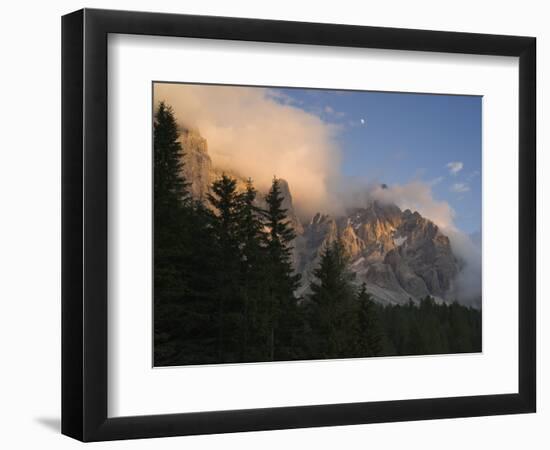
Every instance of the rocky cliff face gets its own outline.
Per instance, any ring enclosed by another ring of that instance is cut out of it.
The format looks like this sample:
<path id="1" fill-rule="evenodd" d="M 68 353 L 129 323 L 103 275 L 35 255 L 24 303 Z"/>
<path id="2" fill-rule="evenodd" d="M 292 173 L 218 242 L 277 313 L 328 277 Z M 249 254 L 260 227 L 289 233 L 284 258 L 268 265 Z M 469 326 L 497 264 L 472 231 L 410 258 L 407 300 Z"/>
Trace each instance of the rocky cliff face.
<path id="1" fill-rule="evenodd" d="M 194 130 L 181 130 L 179 140 L 184 152 L 182 173 L 187 181 L 190 183 L 190 190 L 193 197 L 198 200 L 205 201 L 209 192 L 213 182 L 224 174 L 233 177 L 237 182 L 237 190 L 244 191 L 246 184 L 246 178 L 241 175 L 225 169 L 214 166 L 208 152 L 208 148 L 206 139 L 202 137 L 198 131 Z M 279 179 L 281 192 L 284 198 L 283 204 L 291 223 L 297 234 L 303 233 L 303 227 L 296 214 L 293 204 L 291 192 L 288 182 L 283 179 Z M 257 199 L 257 206 L 264 207 L 265 203 L 264 198 L 267 192 L 259 192 Z"/>
<path id="2" fill-rule="evenodd" d="M 350 259 L 351 268 L 356 274 L 356 283 L 365 282 L 369 291 L 379 301 L 393 303 L 404 303 L 430 295 L 442 300 L 452 300 L 455 292 L 453 282 L 459 271 L 459 262 L 453 254 L 449 240 L 433 222 L 410 210 L 403 211 L 395 205 L 372 201 L 363 207 L 350 209 L 344 216 L 338 217 L 318 213 L 304 226 L 297 216 L 293 205 L 290 185 L 282 178 L 280 185 L 289 219 L 297 235 L 293 251 L 295 270 L 303 275 L 301 293 L 306 291 L 324 246 L 336 239 L 340 239 Z M 204 201 L 213 181 L 225 173 L 236 179 L 239 190 L 245 189 L 245 177 L 214 166 L 208 153 L 207 142 L 197 131 L 183 130 L 179 138 L 184 150 L 183 173 L 188 181 L 193 197 Z M 258 194 L 258 206 L 263 207 L 265 192 Z"/>
<path id="3" fill-rule="evenodd" d="M 299 258 L 297 264 L 298 269 L 306 280 L 310 279 L 311 273 L 316 266 L 324 246 L 336 239 L 340 239 L 350 258 L 351 269 L 355 272 L 357 283 L 365 282 L 368 289 L 378 300 L 393 303 L 404 303 L 411 299 L 416 300 L 429 294 L 440 299 L 451 299 L 454 291 L 453 281 L 459 271 L 459 263 L 452 252 L 449 240 L 434 223 L 422 217 L 418 212 L 402 211 L 394 204 L 384 205 L 377 201 L 372 201 L 364 208 L 355 208 L 349 211 L 346 216 L 338 218 L 317 214 L 306 227 L 302 235 L 298 238 Z"/>
<path id="4" fill-rule="evenodd" d="M 205 200 L 213 179 L 213 171 L 212 162 L 208 152 L 207 141 L 197 131 L 191 130 L 181 130 L 179 140 L 184 151 L 183 166 L 182 171 L 185 178 L 190 184 L 190 190 L 193 197 L 200 200 Z"/>

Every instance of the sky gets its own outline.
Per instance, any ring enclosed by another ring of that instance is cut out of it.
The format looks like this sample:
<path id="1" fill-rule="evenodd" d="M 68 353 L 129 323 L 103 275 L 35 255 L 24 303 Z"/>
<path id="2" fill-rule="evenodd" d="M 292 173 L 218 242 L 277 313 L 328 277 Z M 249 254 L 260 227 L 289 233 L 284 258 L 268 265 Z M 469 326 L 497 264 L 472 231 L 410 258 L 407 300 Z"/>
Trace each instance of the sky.
<path id="1" fill-rule="evenodd" d="M 274 175 L 287 179 L 298 214 L 306 221 L 316 212 L 342 214 L 346 206 L 361 206 L 365 195 L 396 203 L 399 207 L 417 210 L 447 231 L 456 229 L 467 235 L 481 231 L 481 97 L 400 93 L 286 88 L 273 88 L 175 83 L 154 83 L 154 102 L 164 101 L 173 107 L 176 118 L 182 127 L 197 129 L 208 142 L 208 151 L 215 166 L 252 178 L 260 190 L 267 190 Z M 387 185 L 387 189 L 380 191 L 381 184 Z"/>
<path id="2" fill-rule="evenodd" d="M 318 116 L 324 121 L 337 126 L 336 139 L 341 150 L 341 170 L 345 177 L 351 177 L 360 183 L 384 183 L 390 186 L 417 182 L 430 187 L 433 198 L 437 201 L 446 202 L 454 212 L 454 225 L 466 233 L 475 233 L 481 231 L 481 96 L 469 96 L 305 89 L 275 89 L 275 98 Z"/>

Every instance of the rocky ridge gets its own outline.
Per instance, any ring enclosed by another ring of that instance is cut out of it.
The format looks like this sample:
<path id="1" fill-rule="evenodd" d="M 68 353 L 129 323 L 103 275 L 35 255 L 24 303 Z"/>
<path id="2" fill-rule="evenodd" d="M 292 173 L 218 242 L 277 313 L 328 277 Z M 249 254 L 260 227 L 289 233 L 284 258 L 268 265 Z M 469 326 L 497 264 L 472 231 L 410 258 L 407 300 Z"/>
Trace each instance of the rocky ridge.
<path id="1" fill-rule="evenodd" d="M 433 222 L 410 210 L 401 211 L 397 206 L 372 200 L 365 207 L 351 209 L 345 216 L 336 218 L 326 215 L 317 214 L 305 228 L 303 233 L 297 238 L 297 246 L 299 250 L 298 270 L 306 280 L 310 280 L 313 269 L 317 266 L 321 252 L 325 246 L 336 239 L 340 239 L 350 259 L 350 267 L 355 274 L 357 283 L 365 282 L 369 291 L 380 301 L 392 303 L 403 303 L 430 295 L 440 300 L 451 300 L 454 293 L 454 280 L 460 269 L 458 260 L 453 254 L 449 240 Z"/>
<path id="2" fill-rule="evenodd" d="M 455 289 L 454 280 L 460 269 L 460 263 L 452 251 L 450 241 L 433 222 L 408 209 L 403 211 L 394 204 L 384 204 L 373 199 L 363 206 L 348 210 L 345 215 L 338 217 L 317 213 L 305 226 L 298 218 L 294 209 L 289 184 L 281 179 L 281 189 L 285 198 L 284 205 L 297 235 L 294 244 L 294 262 L 296 271 L 302 274 L 302 287 L 300 293 L 305 292 L 324 247 L 336 239 L 340 239 L 350 259 L 351 270 L 355 272 L 357 284 L 365 282 L 369 291 L 378 301 L 401 304 L 430 295 L 441 301 L 454 300 Z M 237 179 L 239 189 L 244 189 L 245 178 L 240 175 L 214 167 L 208 152 L 207 141 L 195 130 L 181 130 L 180 139 L 184 152 L 183 174 L 190 183 L 190 189 L 194 198 L 204 201 L 213 181 L 225 173 Z M 263 193 L 259 194 L 258 206 L 263 206 Z"/>

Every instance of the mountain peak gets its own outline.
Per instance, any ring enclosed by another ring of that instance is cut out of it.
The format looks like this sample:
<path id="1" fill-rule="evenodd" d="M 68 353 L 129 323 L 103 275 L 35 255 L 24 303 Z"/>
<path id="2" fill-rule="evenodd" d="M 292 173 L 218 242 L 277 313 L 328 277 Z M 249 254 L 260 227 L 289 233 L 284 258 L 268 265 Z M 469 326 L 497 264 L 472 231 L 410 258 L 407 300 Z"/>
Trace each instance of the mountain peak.
<path id="1" fill-rule="evenodd" d="M 321 251 L 327 243 L 336 239 L 340 239 L 350 259 L 350 267 L 356 274 L 357 283 L 365 282 L 372 295 L 380 301 L 394 303 L 407 303 L 409 298 L 418 299 L 431 295 L 440 299 L 450 299 L 453 294 L 453 281 L 458 271 L 458 263 L 452 252 L 448 238 L 442 234 L 434 223 L 424 218 L 417 212 L 403 211 L 394 204 L 372 200 L 363 208 L 352 208 L 343 216 L 335 219 L 327 215 L 317 213 L 306 228 L 299 244 L 300 251 L 298 266 L 305 280 L 309 278 L 312 270 L 318 263 Z"/>

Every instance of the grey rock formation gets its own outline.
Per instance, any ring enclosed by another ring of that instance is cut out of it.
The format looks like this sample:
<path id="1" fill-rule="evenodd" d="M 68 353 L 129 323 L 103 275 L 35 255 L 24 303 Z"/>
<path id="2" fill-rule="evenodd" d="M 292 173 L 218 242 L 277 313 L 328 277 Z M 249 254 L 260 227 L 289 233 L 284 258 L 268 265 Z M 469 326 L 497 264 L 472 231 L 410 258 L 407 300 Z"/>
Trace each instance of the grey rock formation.
<path id="1" fill-rule="evenodd" d="M 311 272 L 318 262 L 320 253 L 326 244 L 336 239 L 340 239 L 349 256 L 351 268 L 356 274 L 356 283 L 365 282 L 372 295 L 380 301 L 394 303 L 404 303 L 411 299 L 415 301 L 430 294 L 440 300 L 451 300 L 453 293 L 453 281 L 459 271 L 459 264 L 452 252 L 449 240 L 434 223 L 422 217 L 418 212 L 402 211 L 396 206 L 392 204 L 385 205 L 377 201 L 372 201 L 364 208 L 351 209 L 346 216 L 337 219 L 317 214 L 303 231 L 297 265 L 304 279 L 310 281 Z"/>
<path id="2" fill-rule="evenodd" d="M 301 235 L 303 232 L 303 226 L 296 213 L 295 209 L 293 205 L 293 201 L 289 185 L 286 180 L 281 178 L 279 181 L 281 192 L 284 198 L 282 205 L 283 208 L 287 210 L 287 215 L 297 235 Z"/>

